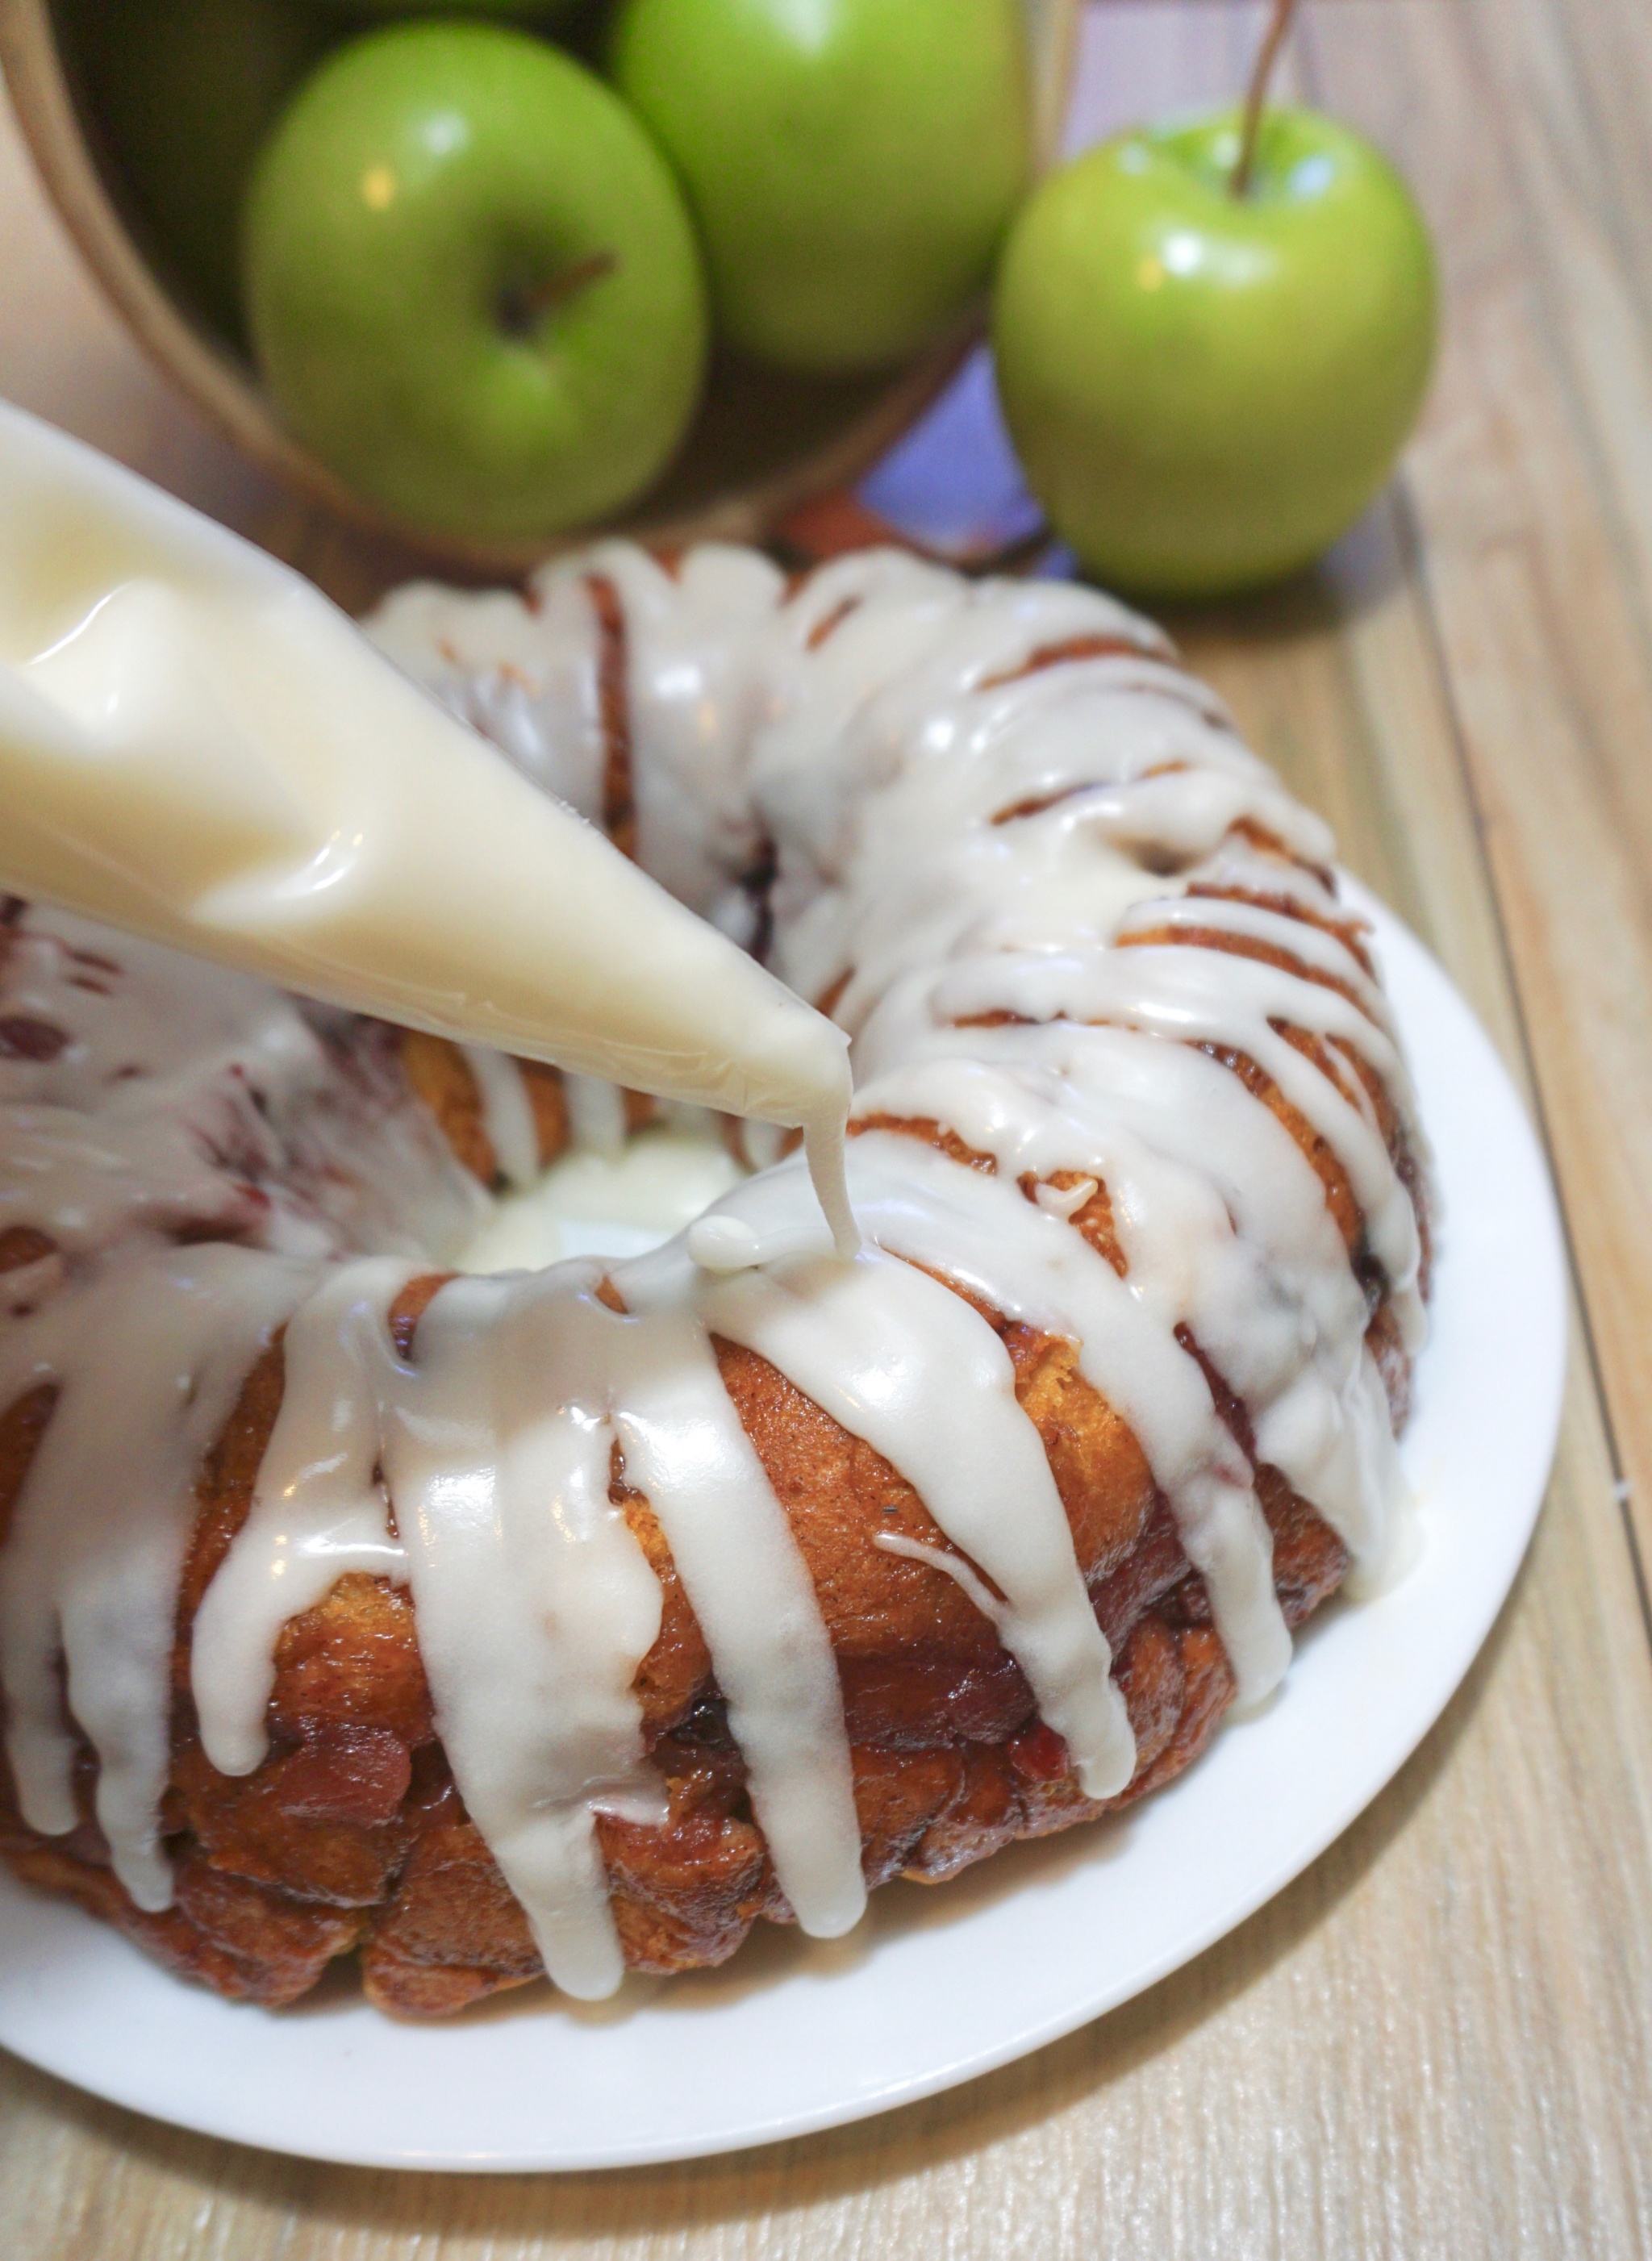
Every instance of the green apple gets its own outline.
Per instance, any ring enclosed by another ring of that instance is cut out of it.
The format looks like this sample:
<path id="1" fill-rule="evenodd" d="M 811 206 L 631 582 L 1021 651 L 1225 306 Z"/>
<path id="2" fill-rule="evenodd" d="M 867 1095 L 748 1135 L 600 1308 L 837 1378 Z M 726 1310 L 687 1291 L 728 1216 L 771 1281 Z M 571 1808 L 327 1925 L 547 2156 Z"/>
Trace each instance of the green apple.
<path id="1" fill-rule="evenodd" d="M 190 305 L 231 340 L 242 331 L 237 224 L 243 190 L 260 142 L 289 96 L 337 32 L 289 0 L 78 0 L 61 18 L 65 38 L 135 221 L 159 269 Z"/>
<path id="2" fill-rule="evenodd" d="M 570 14 L 578 0 L 320 0 L 332 14 L 362 18 L 410 16 L 420 13 L 436 13 L 455 18 L 476 14 L 546 20 Z"/>
<path id="3" fill-rule="evenodd" d="M 669 168 L 627 108 L 593 74 L 526 32 L 483 24 L 420 21 L 374 31 L 331 56 L 302 89 L 262 153 L 246 201 L 244 239 L 248 327 L 273 399 L 291 430 L 355 489 L 413 522 L 470 538 L 532 539 L 617 508 L 650 483 L 673 454 L 696 407 L 707 346 L 706 297 L 692 225 Z"/>
<path id="4" fill-rule="evenodd" d="M 1221 592 L 1278 578 L 1310 561 L 1355 518 L 1383 483 L 1422 400 L 1434 348 L 1436 285 L 1428 235 L 1404 183 L 1380 154 L 1347 127 L 1308 111 L 1277 107 L 1263 116 L 1250 189 L 1232 193 L 1240 121 L 1232 113 L 1127 133 L 1085 154 L 1045 183 L 1020 216 L 1006 249 L 996 287 L 992 331 L 1004 414 L 1030 482 L 1055 529 L 1097 578 L 1144 593 L 1178 596 Z"/>
<path id="5" fill-rule="evenodd" d="M 875 367 L 911 353 L 986 285 L 1001 238 L 1031 176 L 1031 116 L 1026 39 L 1018 0 L 624 0 L 612 44 L 614 78 L 678 167 L 701 229 L 719 328 L 741 350 L 794 369 L 829 371 Z"/>

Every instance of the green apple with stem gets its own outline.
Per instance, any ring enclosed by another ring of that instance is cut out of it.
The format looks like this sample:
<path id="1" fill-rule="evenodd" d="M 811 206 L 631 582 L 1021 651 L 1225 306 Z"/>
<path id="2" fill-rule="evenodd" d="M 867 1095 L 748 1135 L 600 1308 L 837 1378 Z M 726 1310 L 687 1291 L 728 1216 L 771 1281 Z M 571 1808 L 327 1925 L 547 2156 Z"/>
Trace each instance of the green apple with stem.
<path id="1" fill-rule="evenodd" d="M 248 328 L 272 398 L 292 432 L 356 491 L 424 528 L 478 539 L 533 539 L 614 510 L 645 487 L 672 456 L 693 413 L 701 384 L 707 327 L 704 284 L 692 225 L 672 173 L 638 122 L 602 82 L 557 50 L 517 29 L 424 19 L 373 31 L 330 56 L 301 90 L 262 152 L 247 197 L 243 233 Z"/>
<path id="2" fill-rule="evenodd" d="M 797 370 L 837 372 L 887 364 L 921 346 L 986 286 L 1002 237 L 1031 176 L 1031 104 L 1026 38 L 1018 0 L 624 0 L 611 44 L 614 80 L 678 167 L 700 228 L 720 333 L 745 353 Z"/>
<path id="3" fill-rule="evenodd" d="M 1355 519 L 1383 484 L 1420 405 L 1433 355 L 1437 290 L 1428 233 L 1403 182 L 1380 153 L 1344 126 L 1304 109 L 1266 106 L 1267 75 L 1289 20 L 1290 0 L 1279 0 L 1245 111 L 1125 133 L 1082 155 L 1045 183 L 1021 215 L 1006 249 L 995 295 L 993 336 L 1003 412 L 1027 477 L 1055 529 L 1095 578 L 1147 595 L 1188 597 L 1226 592 L 1276 579 L 1310 562 Z"/>

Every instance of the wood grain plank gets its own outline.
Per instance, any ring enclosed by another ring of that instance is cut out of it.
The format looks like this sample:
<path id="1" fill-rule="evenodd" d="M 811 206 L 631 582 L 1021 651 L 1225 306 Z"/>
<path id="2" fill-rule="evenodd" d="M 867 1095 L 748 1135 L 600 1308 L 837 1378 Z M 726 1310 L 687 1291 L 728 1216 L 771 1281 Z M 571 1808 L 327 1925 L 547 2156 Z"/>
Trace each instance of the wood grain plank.
<path id="1" fill-rule="evenodd" d="M 1652 14 L 1637 5 L 1584 0 L 1554 17 L 1554 31 L 1564 50 L 1583 122 L 1582 146 L 1595 162 L 1598 197 L 1638 305 L 1643 329 L 1652 332 L 1652 205 L 1644 190 L 1652 175 Z"/>
<path id="2" fill-rule="evenodd" d="M 1652 680 L 1644 560 L 1652 559 L 1652 365 L 1609 213 L 1630 186 L 1611 179 L 1578 148 L 1589 112 L 1562 84 L 1568 54 L 1552 29 L 1562 11 L 1348 5 L 1315 17 L 1314 50 L 1330 94 L 1389 140 L 1422 181 L 1439 234 L 1453 317 L 1433 399 L 1410 460 L 1428 582 L 1537 1066 L 1539 1086 L 1577 1252 L 1584 1302 L 1644 1556 L 1652 1554 L 1652 1367 L 1641 1351 L 1652 1328 Z M 1610 16 L 1618 0 L 1590 0 L 1588 14 Z"/>

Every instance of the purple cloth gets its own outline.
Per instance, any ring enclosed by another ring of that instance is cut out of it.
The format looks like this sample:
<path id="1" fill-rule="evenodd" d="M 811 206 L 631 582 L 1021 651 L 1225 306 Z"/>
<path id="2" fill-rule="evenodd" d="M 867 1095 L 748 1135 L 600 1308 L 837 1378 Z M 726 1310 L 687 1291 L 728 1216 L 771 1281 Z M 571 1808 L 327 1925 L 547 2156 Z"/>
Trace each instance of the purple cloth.
<path id="1" fill-rule="evenodd" d="M 885 455 L 857 489 L 858 498 L 911 542 L 964 563 L 986 562 L 1009 549 L 1022 552 L 1016 562 L 1023 571 L 1068 578 L 1075 569 L 1070 553 L 1052 543 L 1028 562 L 1024 548 L 1034 543 L 1043 523 L 1042 512 L 1025 485 L 998 406 L 990 349 L 979 347 L 932 408 Z M 1128 95 L 1104 51 L 1102 11 L 1092 4 L 1083 24 L 1064 147 L 1068 155 L 1128 122 Z"/>

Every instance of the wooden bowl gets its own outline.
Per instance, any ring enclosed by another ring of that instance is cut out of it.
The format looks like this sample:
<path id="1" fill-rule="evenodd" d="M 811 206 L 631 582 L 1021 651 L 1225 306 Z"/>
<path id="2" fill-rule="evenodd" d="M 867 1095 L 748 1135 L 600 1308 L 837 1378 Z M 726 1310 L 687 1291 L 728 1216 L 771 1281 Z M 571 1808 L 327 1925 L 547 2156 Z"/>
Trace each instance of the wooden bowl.
<path id="1" fill-rule="evenodd" d="M 50 194 L 89 265 L 141 345 L 170 378 L 256 463 L 363 531 L 399 541 L 452 570 L 513 574 L 598 530 L 620 530 L 666 547 L 707 538 L 758 541 L 809 496 L 855 480 L 923 412 L 952 376 L 981 329 L 978 306 L 902 370 L 851 378 L 810 379 L 715 357 L 701 413 L 674 463 L 641 500 L 618 519 L 533 542 L 468 542 L 406 524 L 354 492 L 283 428 L 248 361 L 170 293 L 145 256 L 131 198 L 107 154 L 108 141 L 79 92 L 57 0 L 0 0 L 0 56 L 20 124 Z M 1022 0 L 1027 20 L 1039 166 L 1053 161 L 1071 82 L 1081 0 Z"/>

